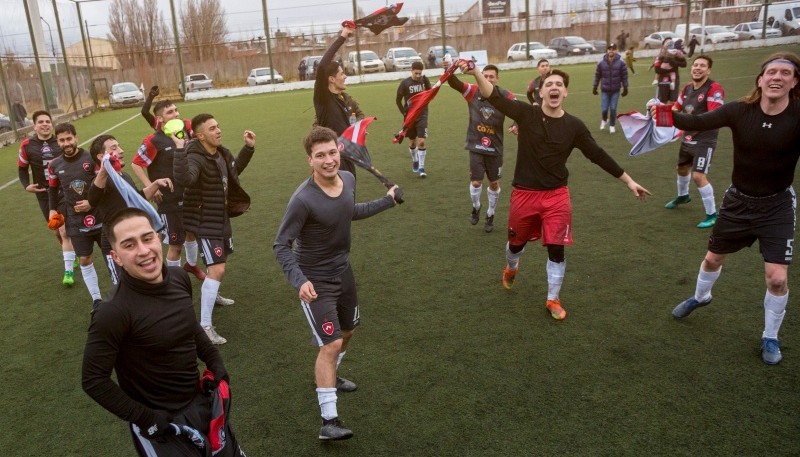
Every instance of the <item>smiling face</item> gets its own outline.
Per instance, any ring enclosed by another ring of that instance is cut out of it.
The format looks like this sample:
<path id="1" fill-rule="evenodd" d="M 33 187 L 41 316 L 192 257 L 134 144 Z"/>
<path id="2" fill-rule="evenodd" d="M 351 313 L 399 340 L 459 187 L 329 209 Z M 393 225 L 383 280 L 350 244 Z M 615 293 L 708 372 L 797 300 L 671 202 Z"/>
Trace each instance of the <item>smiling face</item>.
<path id="1" fill-rule="evenodd" d="M 308 162 L 315 177 L 327 181 L 333 181 L 337 176 L 340 165 L 340 157 L 338 147 L 336 141 L 326 141 L 313 144 L 308 158 Z"/>
<path id="2" fill-rule="evenodd" d="M 698 58 L 692 63 L 691 70 L 691 76 L 694 83 L 701 84 L 707 80 L 711 73 L 711 68 L 708 61 L 702 58 Z"/>
<path id="3" fill-rule="evenodd" d="M 120 167 L 124 167 L 125 164 L 124 159 L 124 152 L 116 139 L 109 139 L 104 142 L 103 147 L 103 152 L 108 152 L 112 157 L 116 157 L 120 163 Z M 102 160 L 102 153 L 98 155 L 98 160 Z"/>
<path id="4" fill-rule="evenodd" d="M 70 132 L 60 132 L 56 137 L 57 143 L 62 150 L 65 157 L 72 157 L 76 155 L 78 151 L 77 142 L 77 137 Z"/>
<path id="5" fill-rule="evenodd" d="M 163 257 L 160 238 L 154 230 L 148 218 L 144 216 L 134 216 L 117 222 L 113 229 L 114 239 L 111 252 L 113 260 L 130 275 L 135 278 L 148 283 L 155 284 L 162 282 L 163 278 L 162 266 L 163 262 Z"/>
<path id="6" fill-rule="evenodd" d="M 555 110 L 559 109 L 568 93 L 565 80 L 561 75 L 555 74 L 551 74 L 546 77 L 540 90 L 544 105 L 549 108 Z"/>
<path id="7" fill-rule="evenodd" d="M 783 98 L 788 98 L 789 93 L 798 83 L 798 78 L 795 71 L 795 67 L 791 63 L 776 61 L 768 64 L 763 73 L 758 79 L 758 87 L 761 89 L 763 97 L 772 102 L 778 101 Z"/>
<path id="8" fill-rule="evenodd" d="M 34 125 L 33 129 L 36 134 L 38 139 L 43 140 L 49 139 L 52 134 L 53 126 L 51 118 L 45 114 L 40 114 L 34 121 Z"/>
<path id="9" fill-rule="evenodd" d="M 222 144 L 222 132 L 218 123 L 215 118 L 210 118 L 201 125 L 199 127 L 195 133 L 195 135 L 199 141 L 203 144 L 206 150 L 213 151 Z"/>

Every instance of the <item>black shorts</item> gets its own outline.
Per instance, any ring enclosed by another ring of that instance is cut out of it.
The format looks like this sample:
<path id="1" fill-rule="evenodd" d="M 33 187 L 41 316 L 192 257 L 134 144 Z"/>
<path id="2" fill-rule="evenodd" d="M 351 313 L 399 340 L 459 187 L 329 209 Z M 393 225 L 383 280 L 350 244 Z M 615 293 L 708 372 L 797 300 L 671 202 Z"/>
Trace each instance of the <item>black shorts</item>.
<path id="1" fill-rule="evenodd" d="M 163 241 L 166 244 L 179 246 L 184 244 L 186 232 L 183 223 L 183 218 L 182 211 L 176 210 L 177 211 L 163 212 L 158 212 L 164 225 L 163 234 L 164 234 Z"/>
<path id="2" fill-rule="evenodd" d="M 714 150 L 716 145 L 700 144 L 693 145 L 682 143 L 679 150 L 678 166 L 684 166 L 692 163 L 692 171 L 708 174 Z"/>
<path id="3" fill-rule="evenodd" d="M 315 279 L 311 280 L 318 297 L 312 303 L 300 302 L 312 332 L 312 344 L 319 347 L 342 338 L 341 330 L 350 331 L 359 325 L 360 320 L 356 287 L 354 276 L 351 266 L 349 264 L 347 268 L 339 277 L 324 279 Z"/>
<path id="4" fill-rule="evenodd" d="M 485 175 L 490 182 L 498 181 L 502 175 L 503 156 L 499 155 L 492 155 L 470 152 L 470 181 L 482 181 Z"/>
<path id="5" fill-rule="evenodd" d="M 413 126 L 409 129 L 406 135 L 411 141 L 418 138 L 427 138 L 428 128 L 428 120 L 427 116 L 420 116 L 415 122 Z"/>
<path id="6" fill-rule="evenodd" d="M 102 241 L 102 230 L 93 230 L 93 231 L 69 237 L 72 242 L 75 254 L 79 257 L 91 256 L 93 252 L 93 245 L 96 244 L 100 247 L 104 255 L 109 253 L 111 251 L 106 252 L 104 251 Z"/>
<path id="7" fill-rule="evenodd" d="M 223 239 L 221 238 L 203 238 L 198 238 L 198 243 L 200 247 L 200 254 L 203 259 L 206 266 L 218 264 L 226 263 L 227 256 L 234 252 L 232 238 Z"/>
<path id="8" fill-rule="evenodd" d="M 41 211 L 46 221 L 50 222 L 49 221 L 49 214 L 50 210 L 49 205 L 49 198 L 39 198 L 37 195 L 37 200 Z M 66 215 L 66 204 L 63 198 L 59 198 L 59 201 L 57 207 L 57 211 L 63 215 Z"/>
<path id="9" fill-rule="evenodd" d="M 792 261 L 794 231 L 796 218 L 796 196 L 792 187 L 773 195 L 765 197 L 750 197 L 742 194 L 731 185 L 726 191 L 719 211 L 719 215 L 708 242 L 708 251 L 717 254 L 729 254 L 750 246 L 758 239 L 761 254 L 765 262 L 770 263 L 789 265 Z"/>

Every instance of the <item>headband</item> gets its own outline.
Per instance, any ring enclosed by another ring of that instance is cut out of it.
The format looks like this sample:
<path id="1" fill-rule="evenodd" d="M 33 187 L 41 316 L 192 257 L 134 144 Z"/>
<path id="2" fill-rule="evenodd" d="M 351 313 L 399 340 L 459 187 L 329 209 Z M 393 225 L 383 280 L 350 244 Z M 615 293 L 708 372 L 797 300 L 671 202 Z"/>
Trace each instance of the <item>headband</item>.
<path id="1" fill-rule="evenodd" d="M 798 68 L 796 63 L 790 60 L 786 59 L 782 57 L 778 57 L 776 58 L 768 61 L 764 63 L 763 67 L 762 65 L 762 70 L 766 68 L 769 64 L 774 63 L 778 63 L 791 65 L 795 70 L 796 72 L 800 72 Z"/>

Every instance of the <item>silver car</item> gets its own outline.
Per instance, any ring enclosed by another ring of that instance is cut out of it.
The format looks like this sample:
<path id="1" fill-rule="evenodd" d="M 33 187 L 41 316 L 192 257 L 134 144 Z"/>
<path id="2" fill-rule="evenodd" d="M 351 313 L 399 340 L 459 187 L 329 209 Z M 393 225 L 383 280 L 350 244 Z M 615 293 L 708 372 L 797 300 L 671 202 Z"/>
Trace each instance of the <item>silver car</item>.
<path id="1" fill-rule="evenodd" d="M 557 57 L 557 53 L 555 50 L 545 47 L 541 42 L 530 42 L 527 47 L 528 53 L 526 58 L 526 44 L 523 42 L 513 44 L 509 49 L 507 53 L 507 59 L 509 62 L 516 61 L 532 60 L 537 61 L 541 59 L 552 59 Z"/>
<path id="2" fill-rule="evenodd" d="M 665 39 L 669 38 L 674 41 L 681 37 L 674 33 L 669 31 L 663 31 L 659 32 L 656 32 L 649 35 L 643 39 L 643 47 L 646 49 L 660 49 L 664 40 Z"/>
<path id="3" fill-rule="evenodd" d="M 733 28 L 733 32 L 736 33 L 740 40 L 749 40 L 762 38 L 763 24 L 760 22 L 745 22 L 737 25 Z M 780 37 L 781 33 L 779 29 L 771 28 L 766 28 L 766 38 L 771 38 Z"/>
<path id="4" fill-rule="evenodd" d="M 409 70 L 413 62 L 416 61 L 423 63 L 421 58 L 415 49 L 408 47 L 400 47 L 396 48 L 389 48 L 383 60 L 387 72 L 388 71 Z"/>
<path id="5" fill-rule="evenodd" d="M 248 86 L 253 86 L 265 84 L 279 83 L 283 83 L 284 79 L 277 70 L 273 69 L 271 71 L 270 67 L 259 67 L 251 70 L 246 80 Z M 271 73 L 274 73 L 274 79 L 271 79 Z"/>
<path id="6" fill-rule="evenodd" d="M 142 91 L 133 82 L 125 82 L 112 85 L 109 95 L 109 101 L 112 108 L 117 107 L 139 105 L 144 104 L 145 97 Z"/>

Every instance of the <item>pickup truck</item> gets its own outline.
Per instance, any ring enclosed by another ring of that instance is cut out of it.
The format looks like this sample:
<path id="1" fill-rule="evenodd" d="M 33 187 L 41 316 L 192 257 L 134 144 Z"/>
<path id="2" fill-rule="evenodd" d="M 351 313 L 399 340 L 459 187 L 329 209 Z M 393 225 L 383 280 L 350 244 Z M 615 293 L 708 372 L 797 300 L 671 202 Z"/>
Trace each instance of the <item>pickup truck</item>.
<path id="1" fill-rule="evenodd" d="M 187 92 L 213 89 L 213 80 L 209 78 L 206 74 L 191 74 L 185 76 L 184 80 Z M 180 82 L 178 85 L 178 91 L 182 96 L 185 95 L 183 91 L 183 86 Z"/>

